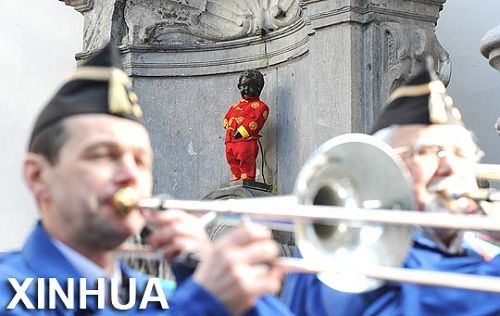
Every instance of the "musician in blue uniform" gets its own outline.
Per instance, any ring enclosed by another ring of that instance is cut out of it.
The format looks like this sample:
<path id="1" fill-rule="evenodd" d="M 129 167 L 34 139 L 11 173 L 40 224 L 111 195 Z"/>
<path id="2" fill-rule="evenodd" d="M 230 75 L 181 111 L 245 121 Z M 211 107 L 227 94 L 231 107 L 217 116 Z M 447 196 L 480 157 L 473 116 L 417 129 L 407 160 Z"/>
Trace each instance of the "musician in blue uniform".
<path id="1" fill-rule="evenodd" d="M 125 213 L 118 212 L 114 200 L 116 192 L 123 188 L 133 188 L 145 196 L 151 195 L 152 185 L 152 151 L 149 136 L 141 120 L 142 112 L 128 76 L 122 71 L 117 63 L 116 52 L 108 45 L 81 67 L 77 68 L 39 115 L 33 128 L 23 166 L 24 178 L 40 210 L 40 219 L 21 251 L 4 254 L 0 257 L 0 315 L 111 315 L 116 313 L 132 315 L 275 315 L 288 313 L 273 297 L 264 295 L 278 291 L 281 281 L 281 273 L 263 262 L 273 261 L 279 252 L 268 230 L 256 225 L 244 225 L 211 246 L 202 226 L 196 218 L 181 211 L 148 213 L 136 207 Z M 170 283 L 141 274 L 129 268 L 117 258 L 117 250 L 128 237 L 139 232 L 146 222 L 154 228 L 149 240 L 149 244 L 171 261 L 181 253 L 196 252 L 203 258 L 192 276 L 190 270 L 174 270 L 179 277 L 175 291 Z"/>
<path id="2" fill-rule="evenodd" d="M 478 211 L 477 203 L 468 199 L 448 200 L 439 193 L 444 189 L 459 190 L 467 192 L 477 190 L 474 167 L 481 155 L 472 135 L 465 127 L 459 112 L 448 95 L 442 82 L 437 79 L 437 75 L 427 66 L 402 86 L 393 92 L 387 105 L 374 125 L 372 134 L 392 146 L 400 155 L 411 173 L 414 193 L 419 210 L 425 212 L 447 212 L 467 214 Z M 324 285 L 314 274 L 292 274 L 286 278 L 283 294 L 284 302 L 298 315 L 351 315 L 416 315 L 468 315 L 500 315 L 500 294 L 472 290 L 394 282 L 389 282 L 377 289 L 359 294 L 339 292 Z M 414 243 L 404 264 L 405 268 L 494 276 L 500 276 L 500 256 L 496 256 L 496 247 L 470 247 L 474 240 L 464 243 L 463 233 L 452 229 L 415 229 Z M 493 254 L 477 250 L 481 249 L 493 249 Z"/>

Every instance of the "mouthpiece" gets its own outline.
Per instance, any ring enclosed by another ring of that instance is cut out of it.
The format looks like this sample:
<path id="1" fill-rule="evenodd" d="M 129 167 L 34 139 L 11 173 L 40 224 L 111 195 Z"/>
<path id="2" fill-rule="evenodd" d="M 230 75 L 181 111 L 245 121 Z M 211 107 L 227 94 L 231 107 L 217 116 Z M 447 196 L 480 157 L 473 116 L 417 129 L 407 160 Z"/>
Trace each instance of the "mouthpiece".
<path id="1" fill-rule="evenodd" d="M 113 196 L 113 205 L 115 209 L 120 215 L 125 216 L 137 205 L 140 198 L 138 191 L 131 187 L 126 187 L 117 191 Z"/>
<path id="2" fill-rule="evenodd" d="M 474 191 L 470 192 L 456 192 L 447 190 L 443 189 L 445 190 L 441 190 L 435 191 L 439 194 L 448 199 L 458 199 L 464 197 L 477 201 L 498 202 L 500 201 L 500 192 L 492 189 L 478 189 Z"/>

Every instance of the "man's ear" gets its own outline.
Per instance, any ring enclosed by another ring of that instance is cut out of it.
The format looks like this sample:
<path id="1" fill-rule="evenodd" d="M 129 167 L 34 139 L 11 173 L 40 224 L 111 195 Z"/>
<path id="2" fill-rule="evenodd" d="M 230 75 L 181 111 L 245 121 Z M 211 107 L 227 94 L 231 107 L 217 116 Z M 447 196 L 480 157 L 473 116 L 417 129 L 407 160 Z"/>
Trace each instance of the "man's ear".
<path id="1" fill-rule="evenodd" d="M 29 189 L 33 194 L 38 203 L 45 201 L 49 198 L 49 190 L 47 185 L 46 172 L 50 165 L 48 161 L 42 156 L 38 154 L 32 153 L 27 153 L 24 160 L 23 167 L 23 176 L 26 183 Z"/>

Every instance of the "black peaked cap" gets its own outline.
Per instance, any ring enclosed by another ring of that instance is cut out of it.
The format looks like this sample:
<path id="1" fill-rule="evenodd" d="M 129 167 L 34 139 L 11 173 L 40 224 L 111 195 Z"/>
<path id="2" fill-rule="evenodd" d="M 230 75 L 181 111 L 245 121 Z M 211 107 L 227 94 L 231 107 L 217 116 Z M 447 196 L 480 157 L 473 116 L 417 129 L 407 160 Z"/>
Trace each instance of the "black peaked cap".
<path id="1" fill-rule="evenodd" d="M 130 78 L 121 69 L 118 51 L 108 43 L 103 49 L 98 52 L 85 63 L 76 69 L 70 74 L 68 79 L 42 110 L 35 122 L 30 139 L 30 144 L 36 136 L 45 129 L 70 116 L 82 114 L 93 114 L 97 113 L 108 114 L 136 121 L 141 123 L 142 112 L 138 102 L 137 96 L 132 89 Z"/>
<path id="2" fill-rule="evenodd" d="M 389 98 L 388 103 L 383 110 L 374 124 L 370 134 L 372 134 L 384 128 L 394 125 L 421 124 L 425 125 L 436 124 L 463 124 L 458 108 L 454 107 L 452 99 L 446 92 L 446 88 L 433 69 L 432 62 L 428 59 L 426 65 L 420 68 L 420 70 L 400 87 L 393 92 Z"/>

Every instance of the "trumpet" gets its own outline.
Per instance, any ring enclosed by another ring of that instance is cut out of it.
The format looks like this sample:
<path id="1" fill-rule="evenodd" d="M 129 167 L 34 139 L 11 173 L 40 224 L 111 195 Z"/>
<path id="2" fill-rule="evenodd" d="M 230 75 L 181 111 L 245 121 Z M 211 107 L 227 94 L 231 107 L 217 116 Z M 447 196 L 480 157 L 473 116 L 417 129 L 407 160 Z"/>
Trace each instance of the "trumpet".
<path id="1" fill-rule="evenodd" d="M 416 212 L 410 177 L 405 165 L 389 146 L 371 136 L 360 134 L 350 134 L 336 137 L 325 143 L 316 150 L 303 167 L 296 181 L 294 195 L 277 197 L 215 201 L 193 201 L 171 200 L 156 197 L 142 198 L 133 188 L 126 188 L 117 192 L 113 200 L 115 208 L 122 215 L 134 208 L 145 208 L 159 210 L 177 208 L 192 212 L 214 212 L 219 215 L 236 215 L 264 221 L 293 221 L 296 243 L 304 259 L 283 258 L 274 263 L 290 271 L 305 271 L 318 273 L 318 278 L 327 285 L 340 291 L 357 293 L 372 290 L 382 285 L 385 280 L 392 280 L 500 292 L 500 278 L 469 276 L 423 271 L 409 270 L 400 268 L 412 244 L 413 226 L 439 227 L 466 230 L 500 231 L 500 220 L 480 215 L 456 215 L 441 213 L 428 213 Z M 458 193 L 446 192 L 452 197 Z M 478 194 L 469 198 L 479 198 Z"/>

